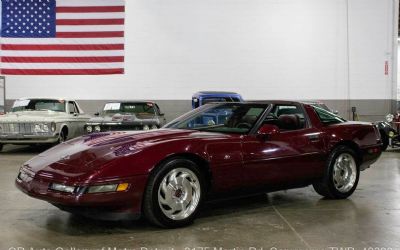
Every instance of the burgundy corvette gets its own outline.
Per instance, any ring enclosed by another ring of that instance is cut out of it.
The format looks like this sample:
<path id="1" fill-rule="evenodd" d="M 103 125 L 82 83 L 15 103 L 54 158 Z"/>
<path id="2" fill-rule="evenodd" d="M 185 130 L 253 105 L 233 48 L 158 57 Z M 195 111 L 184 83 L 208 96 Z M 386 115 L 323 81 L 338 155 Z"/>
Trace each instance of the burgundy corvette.
<path id="1" fill-rule="evenodd" d="M 371 123 L 349 122 L 317 106 L 298 102 L 276 101 L 209 104 L 188 113 L 167 124 L 164 128 L 156 131 L 96 133 L 84 136 L 58 145 L 30 160 L 22 166 L 16 180 L 17 187 L 30 196 L 47 201 L 66 211 L 91 215 L 102 214 L 145 216 L 151 223 L 165 227 L 177 227 L 186 225 L 194 220 L 202 203 L 207 199 L 218 194 L 230 195 L 234 191 L 258 192 L 307 186 L 312 184 L 317 193 L 328 198 L 343 199 L 351 195 L 356 188 L 360 173 L 377 160 L 381 153 L 381 141 L 379 131 Z"/>

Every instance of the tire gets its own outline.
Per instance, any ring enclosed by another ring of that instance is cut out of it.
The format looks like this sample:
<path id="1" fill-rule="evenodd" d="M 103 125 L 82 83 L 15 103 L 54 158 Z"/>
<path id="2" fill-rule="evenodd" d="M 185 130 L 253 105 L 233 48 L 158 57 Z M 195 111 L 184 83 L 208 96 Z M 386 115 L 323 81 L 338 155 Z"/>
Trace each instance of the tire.
<path id="1" fill-rule="evenodd" d="M 319 194 L 329 199 L 344 199 L 350 196 L 355 190 L 357 186 L 359 179 L 360 173 L 359 164 L 357 161 L 356 153 L 350 148 L 346 146 L 339 146 L 332 151 L 327 160 L 327 165 L 324 176 L 321 180 L 313 184 L 315 191 Z M 345 161 L 344 166 L 339 163 Z"/>
<path id="2" fill-rule="evenodd" d="M 389 138 L 384 131 L 380 131 L 382 143 L 382 151 L 386 151 L 389 145 Z"/>
<path id="3" fill-rule="evenodd" d="M 1 144 L 0 145 L 0 153 L 3 149 L 3 146 L 5 145 Z"/>
<path id="4" fill-rule="evenodd" d="M 145 217 L 151 224 L 166 228 L 176 228 L 185 226 L 191 224 L 196 217 L 205 195 L 206 188 L 204 175 L 199 169 L 196 163 L 190 160 L 182 158 L 174 158 L 162 164 L 150 175 L 144 196 L 143 207 L 143 213 Z"/>
<path id="5" fill-rule="evenodd" d="M 63 128 L 60 133 L 59 136 L 58 144 L 60 144 L 66 141 L 67 139 L 67 137 L 65 129 Z"/>

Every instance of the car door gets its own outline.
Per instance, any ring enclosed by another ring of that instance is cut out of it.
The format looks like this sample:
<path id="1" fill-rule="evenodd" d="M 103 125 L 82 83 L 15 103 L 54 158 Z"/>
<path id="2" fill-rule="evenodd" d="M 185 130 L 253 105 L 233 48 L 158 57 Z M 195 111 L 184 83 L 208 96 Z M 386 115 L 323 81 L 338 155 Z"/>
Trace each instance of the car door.
<path id="1" fill-rule="evenodd" d="M 279 133 L 269 136 L 269 138 L 261 138 L 255 135 L 248 135 L 243 138 L 243 156 L 244 172 L 246 183 L 254 186 L 275 185 L 286 185 L 292 183 L 308 180 L 321 176 L 323 170 L 324 162 L 323 143 L 322 136 L 317 128 L 313 128 L 310 123 L 304 109 L 301 105 L 275 105 L 260 126 L 263 124 L 271 124 L 279 127 Z M 285 119 L 289 120 L 289 124 L 285 124 Z M 294 119 L 298 118 L 297 122 L 293 124 Z"/>

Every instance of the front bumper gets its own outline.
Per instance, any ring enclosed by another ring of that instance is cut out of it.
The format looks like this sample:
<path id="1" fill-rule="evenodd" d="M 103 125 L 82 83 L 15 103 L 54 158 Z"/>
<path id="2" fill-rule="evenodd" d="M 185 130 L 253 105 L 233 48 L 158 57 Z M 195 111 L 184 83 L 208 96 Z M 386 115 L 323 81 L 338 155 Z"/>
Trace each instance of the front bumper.
<path id="1" fill-rule="evenodd" d="M 24 145 L 29 144 L 50 144 L 55 143 L 59 140 L 59 136 L 58 134 L 48 135 L 29 135 L 17 134 L 13 134 L 11 135 L 0 135 L 0 143 L 3 144 L 20 144 Z"/>
<path id="2" fill-rule="evenodd" d="M 32 197 L 46 201 L 64 210 L 72 212 L 77 211 L 83 213 L 88 210 L 88 213 L 97 211 L 113 213 L 133 214 L 137 215 L 141 213 L 141 206 L 142 198 L 147 180 L 147 176 L 135 176 L 127 178 L 116 179 L 112 181 L 91 183 L 71 183 L 37 177 L 31 175 L 22 179 L 18 176 L 15 182 L 18 189 Z M 113 183 L 130 183 L 130 187 L 127 191 L 119 192 L 95 193 L 91 194 L 82 192 L 73 193 L 66 193 L 52 190 L 49 188 L 51 183 L 58 183 L 77 187 L 77 190 L 85 190 L 87 186 L 108 184 Z"/>

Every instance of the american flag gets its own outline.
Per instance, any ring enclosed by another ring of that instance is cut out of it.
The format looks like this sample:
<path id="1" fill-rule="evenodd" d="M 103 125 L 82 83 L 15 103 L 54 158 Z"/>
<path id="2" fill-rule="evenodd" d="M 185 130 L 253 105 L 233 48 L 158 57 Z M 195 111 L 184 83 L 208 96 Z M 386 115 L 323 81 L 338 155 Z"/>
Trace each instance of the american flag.
<path id="1" fill-rule="evenodd" d="M 110 74 L 124 74 L 124 32 L 125 0 L 1 0 L 1 30 L 0 73 L 4 75 L 87 75 Z"/>

